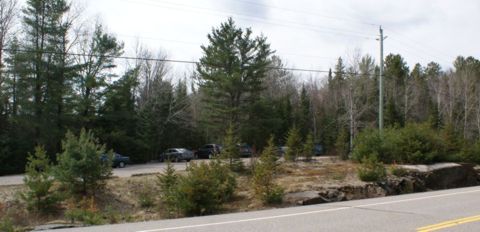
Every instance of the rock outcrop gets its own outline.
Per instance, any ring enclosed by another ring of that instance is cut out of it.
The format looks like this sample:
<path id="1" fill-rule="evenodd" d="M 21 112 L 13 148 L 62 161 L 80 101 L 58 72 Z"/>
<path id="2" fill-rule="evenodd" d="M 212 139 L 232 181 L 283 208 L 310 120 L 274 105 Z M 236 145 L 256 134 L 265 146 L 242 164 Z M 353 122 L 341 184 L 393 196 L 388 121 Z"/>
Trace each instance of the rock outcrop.
<path id="1" fill-rule="evenodd" d="M 469 164 L 445 163 L 440 164 L 428 165 L 402 165 L 398 167 L 407 170 L 407 174 L 401 177 L 390 176 L 384 181 L 373 183 L 366 183 L 357 186 L 349 185 L 328 188 L 315 191 L 309 191 L 286 194 L 284 200 L 289 203 L 301 205 L 306 205 L 353 200 L 403 194 L 410 193 L 453 188 L 475 186 L 480 184 L 480 167 L 475 167 Z"/>

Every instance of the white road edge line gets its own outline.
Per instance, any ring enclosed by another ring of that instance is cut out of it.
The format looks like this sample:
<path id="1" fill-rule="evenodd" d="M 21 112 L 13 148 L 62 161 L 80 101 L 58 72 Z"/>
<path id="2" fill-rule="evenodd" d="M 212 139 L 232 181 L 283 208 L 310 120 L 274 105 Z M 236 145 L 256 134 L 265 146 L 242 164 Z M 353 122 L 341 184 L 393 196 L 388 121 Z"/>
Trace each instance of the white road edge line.
<path id="1" fill-rule="evenodd" d="M 330 209 L 327 209 L 312 211 L 280 215 L 264 217 L 256 218 L 245 219 L 230 221 L 192 225 L 175 227 L 136 231 L 137 232 L 156 232 L 174 230 L 186 229 L 200 227 L 205 227 L 219 225 L 239 223 L 246 222 L 266 220 L 281 218 L 298 216 L 312 214 L 344 210 L 349 209 L 368 207 L 382 205 L 393 204 L 420 200 L 436 198 L 467 194 L 473 193 L 480 192 L 480 190 L 472 190 L 470 191 L 458 192 L 438 195 L 415 198 L 400 200 L 385 202 L 376 203 L 368 204 L 353 206 L 349 206 Z"/>

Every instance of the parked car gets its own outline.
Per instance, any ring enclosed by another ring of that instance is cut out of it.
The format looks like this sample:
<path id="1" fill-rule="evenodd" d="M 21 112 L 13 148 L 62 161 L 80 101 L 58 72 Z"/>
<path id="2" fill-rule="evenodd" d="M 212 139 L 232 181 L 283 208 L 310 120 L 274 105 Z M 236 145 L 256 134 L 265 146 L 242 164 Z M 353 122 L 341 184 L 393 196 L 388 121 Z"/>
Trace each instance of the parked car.
<path id="1" fill-rule="evenodd" d="M 253 150 L 249 145 L 245 144 L 237 144 L 238 149 L 239 147 L 240 152 L 240 156 L 243 157 L 252 157 L 253 155 Z"/>
<path id="2" fill-rule="evenodd" d="M 124 156 L 117 153 L 114 153 L 112 159 L 112 167 L 117 168 L 115 167 L 123 168 L 128 164 L 130 164 L 130 160 L 129 156 Z M 105 161 L 109 158 L 107 158 L 107 154 L 103 154 L 100 159 L 103 161 Z"/>
<path id="3" fill-rule="evenodd" d="M 212 158 L 217 155 L 220 154 L 221 149 L 222 149 L 220 145 L 216 144 L 206 144 L 198 149 L 195 154 L 195 157 L 201 159 L 208 159 Z"/>
<path id="4" fill-rule="evenodd" d="M 315 156 L 320 156 L 324 154 L 323 146 L 319 144 L 315 144 L 314 151 Z"/>
<path id="5" fill-rule="evenodd" d="M 160 162 L 164 162 L 166 160 L 174 161 L 175 162 L 179 162 L 184 160 L 188 162 L 192 160 L 194 157 L 194 156 L 193 152 L 185 148 L 171 148 L 166 150 L 160 155 L 161 156 L 159 158 Z"/>

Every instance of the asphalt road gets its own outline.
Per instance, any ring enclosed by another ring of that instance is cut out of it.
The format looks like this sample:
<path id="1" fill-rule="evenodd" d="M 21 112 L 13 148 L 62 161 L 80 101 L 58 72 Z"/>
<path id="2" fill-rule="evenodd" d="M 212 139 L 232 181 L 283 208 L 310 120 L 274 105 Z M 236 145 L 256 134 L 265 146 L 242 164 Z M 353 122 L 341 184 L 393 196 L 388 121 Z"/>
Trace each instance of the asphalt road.
<path id="1" fill-rule="evenodd" d="M 227 231 L 236 232 L 253 231 L 264 232 L 273 231 L 277 232 L 306 231 L 340 231 L 350 232 L 373 231 L 423 231 L 480 231 L 480 187 L 473 187 L 433 192 L 421 193 L 380 198 L 309 206 L 220 215 L 148 222 L 100 226 L 83 228 L 56 230 L 54 231 L 71 232 L 153 232 L 169 231 L 182 232 L 192 231 L 205 232 L 214 232 Z"/>
<path id="2" fill-rule="evenodd" d="M 129 177 L 133 175 L 143 174 L 156 173 L 163 172 L 166 166 L 165 163 L 154 162 L 154 163 L 143 164 L 139 165 L 128 165 L 124 168 L 113 168 L 113 176 L 124 177 Z M 7 176 L 0 176 L 0 186 L 15 185 L 19 185 L 23 184 L 23 179 L 24 175 L 11 175 Z M 181 162 L 179 163 L 173 163 L 176 170 L 185 170 L 187 162 Z"/>

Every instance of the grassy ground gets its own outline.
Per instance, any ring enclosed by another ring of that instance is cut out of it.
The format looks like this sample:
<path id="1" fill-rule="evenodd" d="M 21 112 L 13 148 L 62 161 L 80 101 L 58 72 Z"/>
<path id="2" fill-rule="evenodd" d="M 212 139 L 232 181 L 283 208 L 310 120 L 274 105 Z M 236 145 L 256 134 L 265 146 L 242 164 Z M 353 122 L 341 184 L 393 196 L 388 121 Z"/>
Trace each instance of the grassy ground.
<path id="1" fill-rule="evenodd" d="M 94 200 L 95 204 L 94 211 L 100 215 L 98 223 L 116 223 L 155 220 L 167 218 L 162 206 L 159 202 L 158 195 L 159 190 L 156 184 L 157 175 L 144 175 L 125 178 L 113 178 L 108 180 L 105 193 L 100 195 Z M 342 161 L 332 158 L 322 158 L 310 162 L 284 163 L 280 166 L 278 175 L 276 179 L 277 183 L 283 187 L 286 193 L 305 191 L 350 184 L 354 185 L 362 183 L 356 175 L 357 165 L 349 161 Z M 69 223 L 70 221 L 63 216 L 63 209 L 51 216 L 32 215 L 27 212 L 18 197 L 18 192 L 23 191 L 24 186 L 1 186 L 0 191 L 0 217 L 6 218 L 7 213 L 13 223 L 25 227 L 51 223 Z M 287 204 L 264 207 L 261 202 L 254 198 L 249 174 L 242 174 L 237 177 L 238 186 L 234 199 L 223 207 L 222 213 L 250 211 L 275 207 L 286 207 L 291 206 Z M 68 201 L 61 208 L 70 208 Z"/>

